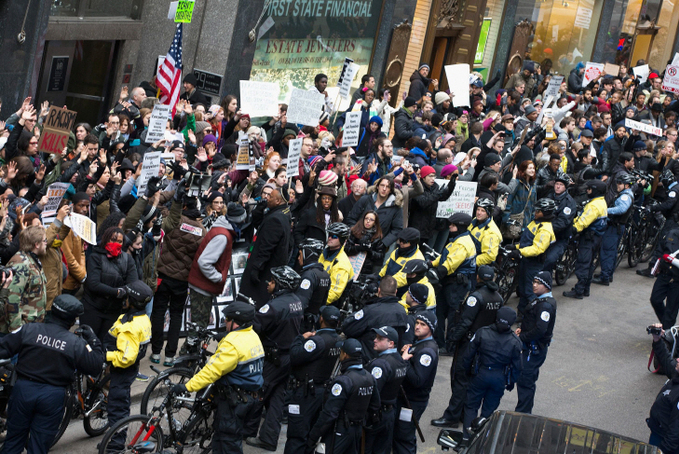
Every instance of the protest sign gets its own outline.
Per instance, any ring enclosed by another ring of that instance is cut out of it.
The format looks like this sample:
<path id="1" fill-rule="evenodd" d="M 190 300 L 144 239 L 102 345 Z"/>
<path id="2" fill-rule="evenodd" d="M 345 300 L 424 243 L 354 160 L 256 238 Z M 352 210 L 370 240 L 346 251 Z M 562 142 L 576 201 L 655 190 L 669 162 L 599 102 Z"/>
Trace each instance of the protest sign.
<path id="1" fill-rule="evenodd" d="M 170 113 L 170 105 L 156 104 L 153 109 L 149 121 L 146 139 L 146 143 L 152 144 L 165 138 L 165 133 Z"/>
<path id="2" fill-rule="evenodd" d="M 301 154 L 301 150 L 304 138 L 298 138 L 289 141 L 289 145 L 288 160 L 287 171 L 286 173 L 289 179 L 290 178 L 299 176 L 299 161 Z"/>
<path id="3" fill-rule="evenodd" d="M 96 225 L 88 216 L 86 216 L 73 213 L 66 217 L 63 223 L 70 228 L 76 236 L 90 244 L 96 245 Z"/>
<path id="4" fill-rule="evenodd" d="M 287 119 L 288 123 L 293 123 L 311 126 L 318 126 L 325 99 L 324 95 L 315 89 L 311 90 L 304 90 L 293 88 L 290 100 L 288 104 Z"/>
<path id="5" fill-rule="evenodd" d="M 43 130 L 39 140 L 38 149 L 43 152 L 52 153 L 61 153 L 67 145 L 70 133 L 75 123 L 77 112 L 54 106 L 51 106 L 43 124 Z"/>
<path id="6" fill-rule="evenodd" d="M 628 118 L 625 121 L 625 127 L 635 130 L 637 130 L 645 133 L 650 134 L 657 136 L 662 136 L 663 132 L 662 128 L 656 127 L 640 122 L 632 120 Z"/>
<path id="7" fill-rule="evenodd" d="M 610 76 L 617 77 L 619 73 L 620 67 L 619 65 L 615 65 L 610 63 L 604 63 L 604 70 L 606 74 Z"/>
<path id="8" fill-rule="evenodd" d="M 164 135 L 164 139 L 166 140 L 167 144 L 169 144 L 174 141 L 181 141 L 179 142 L 185 143 L 184 135 L 180 132 L 173 133 L 169 130 L 165 130 Z"/>
<path id="9" fill-rule="evenodd" d="M 339 91 L 340 96 L 345 99 L 351 99 L 350 89 L 354 79 L 359 70 L 360 66 L 352 62 L 347 66 L 346 70 L 343 69 L 343 73 L 341 76 L 341 81 L 338 85 Z M 346 59 L 345 62 L 346 65 Z"/>
<path id="10" fill-rule="evenodd" d="M 250 170 L 249 142 L 248 137 L 246 133 L 240 130 L 238 140 L 239 148 L 237 157 L 236 168 L 238 170 Z"/>
<path id="11" fill-rule="evenodd" d="M 551 96 L 554 97 L 558 96 L 560 87 L 564 80 L 564 76 L 552 76 L 550 80 L 547 88 L 544 93 L 543 97 Z M 544 107 L 548 107 L 546 103 Z"/>
<path id="12" fill-rule="evenodd" d="M 675 53 L 671 64 L 673 66 L 679 66 L 679 52 Z"/>
<path id="13" fill-rule="evenodd" d="M 679 93 L 679 65 L 673 65 L 667 65 L 665 73 L 663 80 L 662 89 L 666 91 L 670 91 L 674 93 Z"/>
<path id="14" fill-rule="evenodd" d="M 648 64 L 644 64 L 646 65 L 643 65 L 632 68 L 634 76 L 639 79 L 641 83 L 647 82 L 646 81 L 650 73 L 650 68 Z"/>
<path id="15" fill-rule="evenodd" d="M 583 74 L 582 87 L 586 87 L 589 83 L 596 79 L 600 76 L 604 69 L 604 65 L 599 63 L 587 62 L 585 65 L 585 70 Z"/>
<path id="16" fill-rule="evenodd" d="M 137 193 L 141 195 L 145 194 L 146 187 L 149 179 L 154 176 L 158 176 L 160 167 L 161 152 L 147 152 L 144 156 L 142 164 L 142 168 L 138 183 L 138 189 Z"/>
<path id="17" fill-rule="evenodd" d="M 71 183 L 52 183 L 48 188 L 46 196 L 48 197 L 48 201 L 45 205 L 41 214 L 41 216 L 45 218 L 53 216 L 56 214 L 64 194 L 65 194 L 69 187 Z"/>
<path id="18" fill-rule="evenodd" d="M 359 140 L 362 112 L 358 111 L 359 112 L 346 112 L 346 120 L 344 128 L 342 143 L 343 146 L 354 147 L 358 146 Z"/>
<path id="19" fill-rule="evenodd" d="M 241 111 L 248 114 L 252 117 L 261 117 L 278 115 L 278 98 L 281 86 L 277 83 L 242 80 L 240 82 L 240 102 Z"/>
<path id="20" fill-rule="evenodd" d="M 477 184 L 476 182 L 469 182 L 457 181 L 452 194 L 448 200 L 443 202 L 438 202 L 436 218 L 447 218 L 453 214 L 459 212 L 468 214 L 473 217 L 474 216 L 473 209 L 475 201 Z M 449 180 L 442 180 L 436 179 L 435 181 L 440 187 L 447 186 Z"/>
<path id="21" fill-rule="evenodd" d="M 470 106 L 469 95 L 469 85 L 470 69 L 469 64 L 457 64 L 455 65 L 448 65 L 444 67 L 445 72 L 450 92 L 453 96 L 452 102 L 455 107 Z"/>
<path id="22" fill-rule="evenodd" d="M 593 13 L 592 9 L 581 6 L 578 6 L 574 23 L 574 27 L 578 27 L 587 30 L 589 30 L 591 23 L 592 17 L 592 13 Z"/>
<path id="23" fill-rule="evenodd" d="M 179 0 L 178 2 L 174 20 L 174 22 L 179 23 L 190 23 L 192 19 L 192 16 L 195 4 L 195 1 L 191 0 Z"/>
<path id="24" fill-rule="evenodd" d="M 360 252 L 356 255 L 352 256 L 348 256 L 351 265 L 354 272 L 353 282 L 357 281 L 362 268 L 365 262 L 367 256 L 366 252 Z"/>

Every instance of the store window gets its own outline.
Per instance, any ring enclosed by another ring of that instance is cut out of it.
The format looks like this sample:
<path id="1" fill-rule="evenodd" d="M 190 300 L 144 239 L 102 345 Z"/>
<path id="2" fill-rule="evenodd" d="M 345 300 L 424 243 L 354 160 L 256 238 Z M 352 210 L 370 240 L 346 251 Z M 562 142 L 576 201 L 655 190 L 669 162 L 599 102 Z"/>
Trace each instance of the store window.
<path id="1" fill-rule="evenodd" d="M 288 99 L 292 88 L 307 89 L 317 73 L 325 73 L 328 77 L 328 88 L 336 85 L 345 57 L 352 58 L 360 67 L 353 86 L 358 87 L 362 75 L 369 71 L 374 43 L 378 30 L 383 0 L 272 0 L 265 15 L 268 19 L 264 21 L 259 30 L 262 35 L 256 45 L 251 72 L 251 80 L 277 82 L 281 86 L 280 101 Z"/>
<path id="2" fill-rule="evenodd" d="M 493 62 L 494 52 L 498 43 L 499 33 L 502 22 L 502 18 L 505 0 L 487 0 L 486 4 L 486 8 L 480 34 L 474 62 L 474 70 L 481 72 L 485 80 L 489 80 L 488 71 Z"/>
<path id="3" fill-rule="evenodd" d="M 142 0 L 52 0 L 50 15 L 58 17 L 124 17 L 134 19 L 139 19 L 141 14 L 141 8 Z"/>

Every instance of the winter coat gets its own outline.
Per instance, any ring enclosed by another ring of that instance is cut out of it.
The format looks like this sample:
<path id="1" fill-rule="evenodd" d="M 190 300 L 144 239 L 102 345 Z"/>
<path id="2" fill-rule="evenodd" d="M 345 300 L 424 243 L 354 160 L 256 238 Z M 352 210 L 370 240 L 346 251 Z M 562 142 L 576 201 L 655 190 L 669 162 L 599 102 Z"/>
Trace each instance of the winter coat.
<path id="1" fill-rule="evenodd" d="M 371 210 L 376 211 L 379 217 L 380 224 L 384 237 L 382 241 L 387 248 L 396 241 L 399 233 L 403 228 L 403 214 L 402 210 L 403 200 L 403 195 L 400 191 L 396 191 L 388 196 L 387 200 L 377 209 L 375 205 L 377 197 L 376 188 L 373 186 L 368 189 L 368 193 L 361 198 L 355 205 L 345 223 L 350 226 L 355 225 L 358 220 L 362 218 L 365 212 Z"/>
<path id="2" fill-rule="evenodd" d="M 63 241 L 70 231 L 70 228 L 64 225 L 60 221 L 56 220 L 46 229 L 47 245 L 46 255 L 41 258 L 44 272 L 47 280 L 46 289 L 46 310 L 50 311 L 53 299 L 62 293 L 62 286 L 64 279 L 64 264 L 62 261 L 62 253 L 60 245 Z"/>
<path id="3" fill-rule="evenodd" d="M 510 183 L 510 193 L 508 198 L 507 205 L 503 218 L 503 222 L 508 222 L 511 214 L 524 213 L 523 222 L 523 227 L 526 227 L 533 219 L 533 207 L 537 200 L 537 192 L 534 183 L 530 184 L 522 179 L 513 179 Z"/>
<path id="4" fill-rule="evenodd" d="M 424 190 L 423 194 L 413 198 L 410 203 L 410 217 L 408 225 L 419 230 L 421 239 L 425 240 L 431 238 L 436 226 L 436 215 L 438 202 L 448 200 L 455 187 L 455 181 L 450 181 L 446 188 L 441 188 L 435 182 L 430 186 L 423 184 Z"/>
<path id="5" fill-rule="evenodd" d="M 401 107 L 394 115 L 394 135 L 392 139 L 392 142 L 394 149 L 403 148 L 407 140 L 413 136 L 414 128 L 412 113 L 404 107 Z"/>
<path id="6" fill-rule="evenodd" d="M 580 62 L 571 70 L 567 80 L 568 91 L 575 94 L 579 93 L 582 89 L 582 82 L 583 76 L 578 73 L 580 69 L 584 68 L 584 63 Z"/>
<path id="7" fill-rule="evenodd" d="M 163 220 L 163 229 L 167 228 L 157 269 L 161 277 L 166 276 L 179 281 L 187 282 L 194 256 L 206 232 L 200 219 L 187 217 L 182 211 L 182 203 L 173 200 L 167 224 Z"/>
<path id="8" fill-rule="evenodd" d="M 87 260 L 87 278 L 85 282 L 83 300 L 101 312 L 109 314 L 122 314 L 122 306 L 125 298 L 118 298 L 118 289 L 138 280 L 136 267 L 133 259 L 129 254 L 123 253 L 114 258 L 109 258 L 105 249 L 100 246 L 94 246 L 92 251 Z"/>
<path id="9" fill-rule="evenodd" d="M 416 69 L 410 78 L 410 85 L 409 89 L 408 96 L 413 98 L 418 102 L 424 97 L 428 90 L 428 87 L 431 82 L 431 79 L 425 77 L 420 74 Z"/>
<path id="10" fill-rule="evenodd" d="M 351 234 L 344 245 L 344 250 L 347 256 L 354 256 L 362 252 L 366 252 L 366 259 L 360 273 L 367 274 L 373 274 L 373 270 L 381 268 L 386 250 L 385 246 L 380 238 L 372 240 L 373 232 L 365 232 L 360 239 Z"/>
<path id="11" fill-rule="evenodd" d="M 316 218 L 317 207 L 312 204 L 301 213 L 294 228 L 294 241 L 296 245 L 301 244 L 305 239 L 310 238 L 317 239 L 325 243 L 327 241 L 326 228 L 325 222 L 319 223 Z M 334 222 L 331 218 L 330 223 Z"/>

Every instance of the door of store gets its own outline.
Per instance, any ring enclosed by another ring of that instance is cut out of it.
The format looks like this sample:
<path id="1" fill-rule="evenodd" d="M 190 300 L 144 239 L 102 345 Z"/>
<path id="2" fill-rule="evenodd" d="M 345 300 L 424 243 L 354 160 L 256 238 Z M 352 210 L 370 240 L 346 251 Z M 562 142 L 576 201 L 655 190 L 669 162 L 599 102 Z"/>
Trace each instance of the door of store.
<path id="1" fill-rule="evenodd" d="M 37 101 L 41 102 L 46 100 L 55 105 L 61 106 L 66 105 L 68 109 L 78 112 L 77 122 L 84 121 L 94 126 L 102 120 L 111 103 L 113 75 L 115 69 L 117 45 L 117 41 L 48 41 L 46 45 L 41 69 Z"/>

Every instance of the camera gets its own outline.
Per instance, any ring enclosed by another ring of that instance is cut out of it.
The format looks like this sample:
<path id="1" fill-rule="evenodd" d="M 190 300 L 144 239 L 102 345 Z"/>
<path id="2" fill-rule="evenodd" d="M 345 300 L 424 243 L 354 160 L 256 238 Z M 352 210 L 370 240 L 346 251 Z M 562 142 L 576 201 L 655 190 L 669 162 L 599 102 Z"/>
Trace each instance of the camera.
<path id="1" fill-rule="evenodd" d="M 662 328 L 654 326 L 655 325 L 650 325 L 648 326 L 647 326 L 646 330 L 649 335 L 661 335 L 662 329 Z"/>

